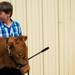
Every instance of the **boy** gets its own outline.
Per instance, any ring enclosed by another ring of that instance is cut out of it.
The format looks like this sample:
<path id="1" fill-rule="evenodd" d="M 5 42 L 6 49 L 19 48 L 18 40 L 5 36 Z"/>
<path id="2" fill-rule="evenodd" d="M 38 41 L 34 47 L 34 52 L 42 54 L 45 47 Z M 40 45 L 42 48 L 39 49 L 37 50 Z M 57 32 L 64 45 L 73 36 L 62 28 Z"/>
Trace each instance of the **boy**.
<path id="1" fill-rule="evenodd" d="M 11 3 L 7 2 L 0 2 L 0 37 L 10 37 L 11 36 L 16 37 L 22 35 L 20 24 L 17 22 L 12 20 L 11 18 L 13 11 L 13 5 L 12 7 Z M 20 71 L 16 69 L 11 69 L 13 68 L 10 69 L 5 67 L 5 68 L 0 69 L 0 75 L 22 75 Z"/>
<path id="2" fill-rule="evenodd" d="M 13 21 L 11 18 L 13 11 L 13 5 L 12 7 L 11 3 L 7 2 L 0 2 L 0 37 L 10 37 L 11 36 L 16 37 L 22 35 L 20 24 L 16 21 Z"/>

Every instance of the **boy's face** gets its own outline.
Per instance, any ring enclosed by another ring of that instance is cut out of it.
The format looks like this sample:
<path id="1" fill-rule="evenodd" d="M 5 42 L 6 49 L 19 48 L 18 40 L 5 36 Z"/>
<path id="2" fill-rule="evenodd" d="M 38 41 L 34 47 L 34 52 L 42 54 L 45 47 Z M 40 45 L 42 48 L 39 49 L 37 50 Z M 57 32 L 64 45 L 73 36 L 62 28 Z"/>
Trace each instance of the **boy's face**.
<path id="1" fill-rule="evenodd" d="M 4 21 L 8 19 L 9 15 L 9 14 L 4 13 L 6 12 L 0 11 L 0 21 Z"/>

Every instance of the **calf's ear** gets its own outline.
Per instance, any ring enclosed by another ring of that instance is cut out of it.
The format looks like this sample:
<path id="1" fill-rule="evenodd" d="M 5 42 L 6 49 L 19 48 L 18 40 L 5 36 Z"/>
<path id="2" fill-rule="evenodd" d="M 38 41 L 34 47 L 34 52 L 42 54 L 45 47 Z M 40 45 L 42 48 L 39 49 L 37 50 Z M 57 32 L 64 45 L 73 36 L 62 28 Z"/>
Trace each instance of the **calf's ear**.
<path id="1" fill-rule="evenodd" d="M 27 40 L 27 36 L 23 36 L 25 35 L 21 36 L 20 35 L 20 40 L 21 38 L 24 42 L 25 41 Z"/>
<path id="2" fill-rule="evenodd" d="M 22 38 L 25 42 L 27 40 L 27 36 L 22 36 Z"/>

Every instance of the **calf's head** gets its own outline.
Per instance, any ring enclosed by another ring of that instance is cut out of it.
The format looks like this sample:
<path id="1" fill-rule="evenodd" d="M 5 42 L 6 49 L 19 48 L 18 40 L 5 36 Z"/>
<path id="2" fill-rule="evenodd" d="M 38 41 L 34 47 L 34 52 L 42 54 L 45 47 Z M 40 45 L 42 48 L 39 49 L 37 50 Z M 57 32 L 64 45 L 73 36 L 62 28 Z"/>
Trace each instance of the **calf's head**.
<path id="1" fill-rule="evenodd" d="M 22 64 L 27 64 L 28 62 L 28 51 L 25 41 L 27 40 L 27 36 L 20 36 L 18 37 L 9 37 L 8 44 L 10 47 L 11 54 L 15 60 L 17 62 L 15 63 Z"/>

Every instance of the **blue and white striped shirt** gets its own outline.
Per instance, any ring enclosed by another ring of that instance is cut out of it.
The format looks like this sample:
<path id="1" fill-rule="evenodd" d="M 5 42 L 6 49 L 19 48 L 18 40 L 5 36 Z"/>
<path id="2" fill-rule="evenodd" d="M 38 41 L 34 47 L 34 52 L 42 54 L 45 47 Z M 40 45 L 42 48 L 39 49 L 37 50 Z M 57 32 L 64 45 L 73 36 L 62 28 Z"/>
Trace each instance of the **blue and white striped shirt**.
<path id="1" fill-rule="evenodd" d="M 17 21 L 12 21 L 12 23 L 10 27 L 9 27 L 3 23 L 1 21 L 0 24 L 0 37 L 10 37 L 11 36 L 16 37 L 22 35 L 22 33 L 20 25 Z"/>

